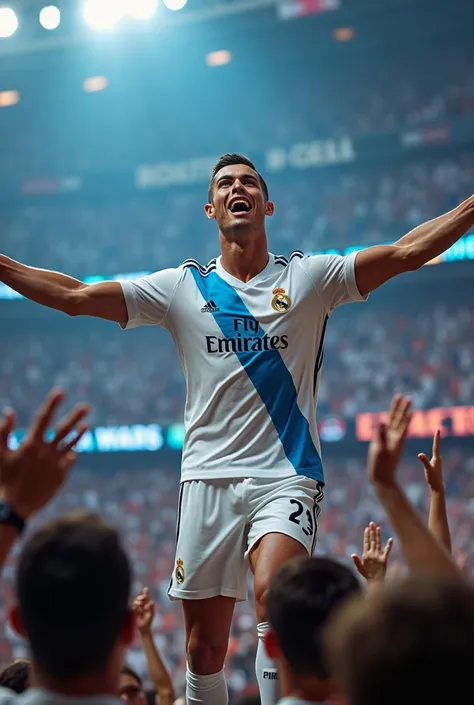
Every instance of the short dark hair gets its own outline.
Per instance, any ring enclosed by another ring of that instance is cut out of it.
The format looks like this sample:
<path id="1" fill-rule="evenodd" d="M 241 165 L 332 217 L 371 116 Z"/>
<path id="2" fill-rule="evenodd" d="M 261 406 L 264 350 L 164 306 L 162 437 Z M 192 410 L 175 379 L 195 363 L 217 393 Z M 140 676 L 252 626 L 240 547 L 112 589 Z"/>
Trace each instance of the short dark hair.
<path id="1" fill-rule="evenodd" d="M 357 600 L 343 608 L 340 614 L 328 625 L 326 638 L 329 660 L 336 679 L 352 705 L 399 705 L 401 701 L 406 705 L 417 705 L 421 702 L 444 702 L 469 700 L 472 696 L 472 675 L 474 671 L 474 587 L 462 581 L 423 577 L 411 579 L 385 589 L 365 600 Z"/>
<path id="2" fill-rule="evenodd" d="M 104 523 L 97 515 L 84 512 L 74 512 L 43 526 L 27 540 L 20 554 L 16 578 L 16 587 L 20 616 L 35 663 L 41 671 L 51 676 L 67 678 L 102 672 L 125 624 L 128 616 L 131 581 L 131 571 L 128 559 L 115 530 Z"/>
<path id="3" fill-rule="evenodd" d="M 120 672 L 122 675 L 126 675 L 136 680 L 140 687 L 142 687 L 142 680 L 138 673 L 128 665 L 123 665 Z"/>
<path id="4" fill-rule="evenodd" d="M 29 688 L 30 672 L 30 661 L 23 659 L 18 659 L 9 664 L 0 674 L 0 686 L 8 689 L 18 694 L 21 694 Z"/>
<path id="5" fill-rule="evenodd" d="M 279 646 L 292 670 L 297 674 L 326 679 L 328 675 L 323 656 L 323 628 L 336 607 L 349 597 L 361 593 L 361 587 L 353 571 L 332 559 L 315 557 L 299 557 L 284 564 L 274 576 L 270 583 L 267 600 L 267 609 L 268 619 L 278 641 Z"/>
<path id="6" fill-rule="evenodd" d="M 223 168 L 227 166 L 238 165 L 242 164 L 247 166 L 252 169 L 257 173 L 260 184 L 265 196 L 265 200 L 269 201 L 269 193 L 266 181 L 258 171 L 254 163 L 248 158 L 243 155 L 235 153 L 229 153 L 222 156 L 213 167 L 208 192 L 208 202 L 212 203 L 214 180 L 218 172 Z"/>

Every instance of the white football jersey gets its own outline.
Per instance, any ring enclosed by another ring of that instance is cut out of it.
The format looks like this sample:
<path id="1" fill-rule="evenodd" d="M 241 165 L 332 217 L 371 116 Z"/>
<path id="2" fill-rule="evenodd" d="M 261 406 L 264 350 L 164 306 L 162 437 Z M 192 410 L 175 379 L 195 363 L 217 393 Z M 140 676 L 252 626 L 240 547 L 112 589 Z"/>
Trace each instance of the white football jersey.
<path id="1" fill-rule="evenodd" d="M 323 355 L 323 339 L 328 318 L 335 307 L 345 303 L 364 300 L 357 288 L 354 271 L 356 252 L 344 257 L 337 255 L 306 256 L 298 251 L 287 258 L 270 254 L 267 266 L 249 282 L 244 283 L 223 270 L 220 256 L 204 267 L 192 259 L 175 269 L 166 269 L 134 281 L 121 281 L 128 312 L 127 329 L 143 325 L 158 325 L 167 329 L 173 337 L 186 378 L 185 435 L 182 460 L 182 480 L 246 477 L 282 477 L 298 474 L 324 482 L 315 412 L 319 377 Z M 157 374 L 166 374 L 166 370 L 157 370 Z"/>

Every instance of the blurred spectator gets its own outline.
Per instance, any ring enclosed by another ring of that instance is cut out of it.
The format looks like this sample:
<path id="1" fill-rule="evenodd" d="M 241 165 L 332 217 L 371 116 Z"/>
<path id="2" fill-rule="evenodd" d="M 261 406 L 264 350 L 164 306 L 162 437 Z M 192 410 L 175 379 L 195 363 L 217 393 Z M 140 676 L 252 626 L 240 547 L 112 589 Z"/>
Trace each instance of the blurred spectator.
<path id="1" fill-rule="evenodd" d="M 123 666 L 120 673 L 119 694 L 121 699 L 128 705 L 146 705 L 146 695 L 143 689 L 142 680 L 138 674 L 133 669 L 128 666 Z"/>
<path id="2" fill-rule="evenodd" d="M 8 689 L 18 694 L 22 693 L 30 687 L 30 672 L 31 662 L 25 659 L 16 659 L 0 673 L 0 686 Z"/>
<path id="3" fill-rule="evenodd" d="M 179 692 L 183 685 L 185 663 L 184 632 L 180 604 L 167 599 L 167 591 L 174 561 L 176 515 L 179 479 L 178 471 L 166 467 L 139 471 L 131 465 L 129 471 L 108 476 L 100 473 L 76 470 L 58 497 L 33 524 L 79 507 L 99 512 L 105 520 L 118 527 L 134 564 L 135 580 L 131 590 L 138 593 L 144 585 L 150 585 L 150 593 L 157 606 L 153 634 L 168 669 L 171 673 L 175 689 Z M 380 524 L 387 536 L 389 531 L 383 510 L 368 486 L 365 454 L 361 451 L 360 457 L 325 458 L 327 490 L 319 522 L 317 554 L 335 557 L 352 566 L 351 555 L 359 550 L 365 526 L 372 520 Z M 455 448 L 444 447 L 443 452 L 445 482 L 454 553 L 470 554 L 474 538 L 474 455 Z M 256 633 L 251 600 L 237 605 L 226 669 L 231 692 L 240 692 L 254 683 L 254 663 L 256 644 Z M 399 475 L 401 483 L 410 499 L 427 519 L 430 496 L 420 461 L 414 456 L 402 463 Z M 24 644 L 6 627 L 0 639 L 0 658 L 5 663 L 24 655 Z M 146 660 L 138 633 L 126 660 L 149 688 Z M 0 606 L 0 625 L 6 623 L 5 605 L 12 600 L 12 580 L 16 557 L 14 552 L 8 560 L 4 572 L 4 600 Z M 391 558 L 391 563 L 398 564 L 400 560 L 399 546 L 395 540 Z M 428 450 L 429 442 L 421 442 L 417 450 Z"/>
<path id="4" fill-rule="evenodd" d="M 453 580 L 449 581 L 431 576 L 407 581 L 387 590 L 380 591 L 366 600 L 360 599 L 344 606 L 333 622 L 328 625 L 327 634 L 330 668 L 349 705 L 397 705 L 402 702 L 406 705 L 417 705 L 421 702 L 468 702 L 473 697 L 472 670 L 474 666 L 474 587 L 465 582 Z"/>
<path id="5" fill-rule="evenodd" d="M 279 569 L 272 578 L 268 592 L 267 605 L 270 629 L 265 638 L 265 644 L 268 655 L 277 663 L 280 694 L 283 700 L 290 699 L 308 703 L 330 702 L 334 692 L 334 684 L 325 662 L 323 635 L 326 624 L 345 601 L 361 594 L 361 588 L 354 571 L 329 558 L 318 558 L 306 556 L 290 560 Z"/>

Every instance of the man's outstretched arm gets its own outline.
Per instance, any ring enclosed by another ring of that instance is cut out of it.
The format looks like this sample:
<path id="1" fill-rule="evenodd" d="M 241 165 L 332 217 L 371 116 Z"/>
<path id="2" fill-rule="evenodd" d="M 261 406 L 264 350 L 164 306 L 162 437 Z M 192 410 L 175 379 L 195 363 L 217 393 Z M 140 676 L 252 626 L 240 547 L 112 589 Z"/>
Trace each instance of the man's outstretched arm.
<path id="1" fill-rule="evenodd" d="M 405 272 L 416 270 L 450 248 L 454 243 L 474 226 L 474 196 L 471 197 L 452 210 L 445 214 L 418 226 L 392 245 L 371 247 L 358 253 L 355 265 L 356 282 L 360 293 L 364 296 L 394 277 Z"/>
<path id="2" fill-rule="evenodd" d="M 113 281 L 90 284 L 85 284 L 79 280 L 64 274 L 28 266 L 0 254 L 0 281 L 13 289 L 25 297 L 37 303 L 63 312 L 72 316 L 82 315 L 91 316 L 126 324 L 128 317 L 126 305 L 121 284 Z"/>

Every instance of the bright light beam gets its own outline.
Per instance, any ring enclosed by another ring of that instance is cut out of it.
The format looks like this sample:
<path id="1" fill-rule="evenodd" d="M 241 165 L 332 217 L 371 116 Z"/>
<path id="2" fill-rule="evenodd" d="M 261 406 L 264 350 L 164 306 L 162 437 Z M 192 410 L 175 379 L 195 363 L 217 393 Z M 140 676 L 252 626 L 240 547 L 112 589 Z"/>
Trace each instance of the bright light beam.
<path id="1" fill-rule="evenodd" d="M 153 16 L 157 9 L 158 5 L 158 0 L 128 0 L 127 5 L 127 14 L 137 19 L 145 20 L 149 19 Z"/>
<path id="2" fill-rule="evenodd" d="M 16 31 L 18 27 L 18 19 L 14 11 L 10 8 L 0 8 L 0 38 L 7 38 L 12 36 Z"/>
<path id="3" fill-rule="evenodd" d="M 180 10 L 187 4 L 187 0 L 163 0 L 164 5 L 170 10 L 171 10 L 175 11 Z"/>
<path id="4" fill-rule="evenodd" d="M 51 5 L 52 6 L 47 6 L 42 9 L 39 16 L 40 23 L 44 29 L 48 30 L 52 30 L 56 29 L 59 25 L 61 20 L 61 14 L 59 9 L 55 6 Z"/>
<path id="5" fill-rule="evenodd" d="M 126 12 L 126 4 L 124 0 L 85 0 L 83 11 L 85 21 L 93 28 L 99 30 L 112 30 L 120 21 Z"/>

